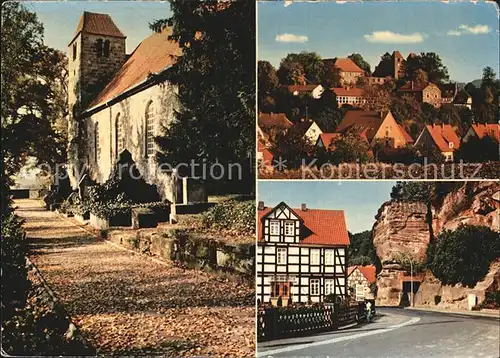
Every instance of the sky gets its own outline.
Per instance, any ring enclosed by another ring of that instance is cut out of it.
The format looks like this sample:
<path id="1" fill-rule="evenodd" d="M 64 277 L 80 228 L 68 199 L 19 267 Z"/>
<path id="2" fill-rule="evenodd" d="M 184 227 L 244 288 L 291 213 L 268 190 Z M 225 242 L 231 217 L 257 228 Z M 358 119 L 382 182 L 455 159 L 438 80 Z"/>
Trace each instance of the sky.
<path id="1" fill-rule="evenodd" d="M 147 25 L 157 19 L 164 19 L 171 16 L 170 6 L 168 2 L 164 1 L 148 2 L 142 1 L 62 1 L 60 2 L 22 2 L 28 9 L 36 13 L 40 21 L 44 26 L 44 41 L 47 46 L 58 49 L 67 53 L 69 43 L 72 39 L 77 26 L 84 11 L 109 14 L 115 23 L 126 37 L 126 52 L 131 53 L 143 39 L 149 36 L 152 32 Z"/>
<path id="2" fill-rule="evenodd" d="M 303 202 L 311 209 L 321 209 L 344 210 L 348 230 L 352 233 L 356 233 L 371 229 L 375 221 L 374 217 L 383 203 L 390 199 L 390 192 L 396 182 L 390 181 L 269 181 L 258 181 L 258 200 L 263 201 L 266 206 L 272 207 L 283 201 L 292 208 L 299 208 Z"/>
<path id="3" fill-rule="evenodd" d="M 267 60 L 277 68 L 281 59 L 291 52 L 310 51 L 317 52 L 322 58 L 345 57 L 353 53 L 360 53 L 371 66 L 372 72 L 383 54 L 398 49 L 405 58 L 412 52 L 437 52 L 450 73 L 450 79 L 459 82 L 467 82 L 480 78 L 484 67 L 491 66 L 498 75 L 499 61 L 499 31 L 498 12 L 493 3 L 449 2 L 373 2 L 369 1 L 339 4 L 334 2 L 301 2 L 258 2 L 258 52 L 259 60 Z"/>

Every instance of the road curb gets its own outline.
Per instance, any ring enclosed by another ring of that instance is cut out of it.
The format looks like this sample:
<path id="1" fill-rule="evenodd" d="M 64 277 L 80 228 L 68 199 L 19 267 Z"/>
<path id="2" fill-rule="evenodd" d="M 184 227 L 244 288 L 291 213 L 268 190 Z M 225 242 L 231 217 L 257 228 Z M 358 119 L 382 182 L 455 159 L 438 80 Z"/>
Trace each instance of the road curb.
<path id="1" fill-rule="evenodd" d="M 475 311 L 465 311 L 438 309 L 427 308 L 421 307 L 423 308 L 417 307 L 408 307 L 404 310 L 409 310 L 427 312 L 437 313 L 450 314 L 455 314 L 474 317 L 483 317 L 496 318 L 500 320 L 500 311 L 499 313 L 495 313 Z"/>

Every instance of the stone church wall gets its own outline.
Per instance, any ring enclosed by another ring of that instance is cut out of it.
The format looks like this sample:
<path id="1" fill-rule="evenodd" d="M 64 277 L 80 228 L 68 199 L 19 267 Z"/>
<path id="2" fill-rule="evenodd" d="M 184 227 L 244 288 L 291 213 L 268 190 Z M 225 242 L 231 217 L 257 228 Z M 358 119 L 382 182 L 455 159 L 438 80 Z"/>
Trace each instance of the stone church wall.
<path id="1" fill-rule="evenodd" d="M 90 170 L 90 177 L 101 184 L 107 180 L 118 157 L 117 146 L 117 128 L 116 123 L 118 114 L 123 127 L 122 131 L 124 143 L 123 148 L 129 151 L 139 170 L 148 183 L 157 185 L 161 198 L 172 201 L 174 196 L 172 192 L 172 181 L 170 173 L 162 173 L 158 170 L 155 155 L 146 156 L 146 113 L 151 102 L 154 107 L 155 119 L 155 135 L 160 135 L 163 127 L 167 125 L 172 121 L 177 101 L 177 88 L 167 83 L 166 84 L 156 85 L 144 90 L 100 111 L 86 119 L 86 123 L 88 136 L 87 141 L 87 163 Z M 98 128 L 99 158 L 97 162 L 96 147 L 96 128 Z"/>

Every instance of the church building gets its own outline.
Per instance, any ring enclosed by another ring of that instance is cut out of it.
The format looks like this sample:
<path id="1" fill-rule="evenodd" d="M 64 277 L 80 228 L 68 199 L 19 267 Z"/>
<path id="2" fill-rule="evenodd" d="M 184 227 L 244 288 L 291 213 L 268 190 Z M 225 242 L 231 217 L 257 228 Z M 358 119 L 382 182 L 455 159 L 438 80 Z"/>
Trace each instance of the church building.
<path id="1" fill-rule="evenodd" d="M 173 201 L 174 195 L 172 173 L 167 170 L 160 170 L 156 162 L 156 143 L 154 139 L 174 118 L 174 111 L 178 105 L 178 87 L 155 75 L 166 74 L 175 64 L 181 53 L 179 45 L 168 38 L 172 31 L 168 27 L 160 33 L 154 33 L 142 41 L 130 55 L 126 53 L 126 36 L 117 26 L 109 15 L 96 13 L 84 12 L 68 45 L 69 77 L 68 91 L 69 119 L 69 128 L 68 169 L 72 186 L 76 188 L 80 179 L 85 173 L 93 182 L 102 183 L 107 180 L 121 153 L 128 151 L 147 183 L 156 185 L 162 199 Z"/>

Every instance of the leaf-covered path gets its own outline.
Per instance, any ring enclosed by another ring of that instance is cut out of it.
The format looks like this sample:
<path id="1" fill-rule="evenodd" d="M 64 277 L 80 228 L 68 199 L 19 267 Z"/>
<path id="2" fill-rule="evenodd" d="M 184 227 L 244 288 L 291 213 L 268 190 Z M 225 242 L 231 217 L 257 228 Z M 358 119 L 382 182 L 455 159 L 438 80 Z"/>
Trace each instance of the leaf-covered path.
<path id="1" fill-rule="evenodd" d="M 215 276 L 198 271 L 184 269 L 159 263 L 94 237 L 77 226 L 73 221 L 41 208 L 39 202 L 34 200 L 16 200 L 17 214 L 26 220 L 24 226 L 33 249 L 31 258 L 81 330 L 83 337 L 101 354 L 137 355 L 142 354 L 182 356 L 191 355 L 214 356 L 254 356 L 255 347 L 254 332 L 255 323 L 254 294 L 251 288 L 221 279 Z"/>

